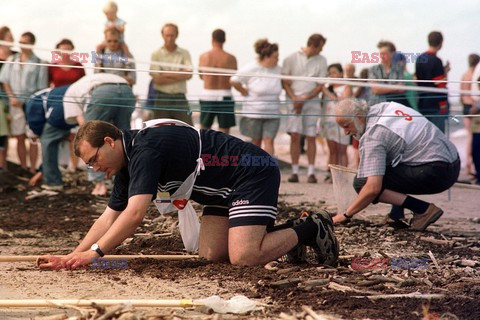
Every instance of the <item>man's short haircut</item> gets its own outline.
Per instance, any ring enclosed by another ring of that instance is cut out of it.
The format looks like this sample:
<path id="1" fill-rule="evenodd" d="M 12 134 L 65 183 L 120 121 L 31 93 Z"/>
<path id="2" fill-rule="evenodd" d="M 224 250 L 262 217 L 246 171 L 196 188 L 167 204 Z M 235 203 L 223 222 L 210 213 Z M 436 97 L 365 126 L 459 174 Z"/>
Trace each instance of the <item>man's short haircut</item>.
<path id="1" fill-rule="evenodd" d="M 219 43 L 223 44 L 226 40 L 226 36 L 225 31 L 224 31 L 221 29 L 217 29 L 212 32 L 212 39 L 218 43 Z"/>
<path id="2" fill-rule="evenodd" d="M 69 39 L 63 38 L 65 39 L 62 39 L 59 43 L 58 42 L 56 46 L 57 50 L 61 45 L 67 45 L 71 46 L 71 47 L 73 51 L 74 47 L 73 42 Z"/>
<path id="3" fill-rule="evenodd" d="M 121 34 L 119 30 L 112 26 L 113 27 L 108 27 L 104 32 L 104 33 L 106 37 L 108 33 L 109 34 L 115 36 L 115 35 L 119 37 L 121 36 Z"/>
<path id="4" fill-rule="evenodd" d="M 254 47 L 255 51 L 258 55 L 259 57 L 259 61 L 261 61 L 265 58 L 267 58 L 271 56 L 274 52 L 278 52 L 278 45 L 274 43 L 270 43 L 267 39 L 260 39 L 255 42 Z"/>
<path id="5" fill-rule="evenodd" d="M 307 46 L 312 46 L 316 48 L 317 48 L 323 44 L 323 46 L 326 42 L 326 38 L 325 38 L 320 34 L 312 34 L 309 38 L 308 37 Z"/>
<path id="6" fill-rule="evenodd" d="M 177 38 L 179 34 L 179 30 L 177 25 L 172 23 L 167 23 L 162 27 L 161 32 L 163 36 L 163 32 L 165 28 L 169 27 L 173 27 L 175 30 Z"/>
<path id="7" fill-rule="evenodd" d="M 396 47 L 395 46 L 392 42 L 383 40 L 382 40 L 377 44 L 377 48 L 380 49 L 384 47 L 388 47 L 390 52 L 393 53 L 396 51 Z"/>
<path id="8" fill-rule="evenodd" d="M 80 152 L 79 148 L 82 141 L 87 141 L 94 148 L 100 147 L 105 143 L 104 140 L 105 137 L 110 137 L 114 140 L 120 139 L 122 137 L 122 133 L 120 129 L 113 125 L 107 122 L 97 120 L 93 120 L 88 122 L 81 126 L 75 138 L 74 143 L 74 148 L 75 154 L 78 158 L 80 156 Z"/>
<path id="9" fill-rule="evenodd" d="M 476 66 L 480 61 L 480 56 L 476 54 L 470 54 L 468 57 L 468 63 L 469 67 L 476 67 Z"/>
<path id="10" fill-rule="evenodd" d="M 443 37 L 441 33 L 437 31 L 433 31 L 429 33 L 428 38 L 428 42 L 429 46 L 436 47 L 440 46 L 443 42 Z"/>
<path id="11" fill-rule="evenodd" d="M 368 115 L 368 106 L 365 100 L 352 98 L 348 98 L 340 101 L 337 105 L 336 109 L 336 113 L 337 117 L 345 117 L 345 118 L 349 117 L 353 120 L 353 116 L 364 117 Z"/>
<path id="12" fill-rule="evenodd" d="M 36 39 L 33 33 L 29 32 L 26 32 L 22 34 L 21 37 L 25 37 L 24 36 L 29 38 L 30 45 L 31 44 L 35 44 Z"/>
<path id="13" fill-rule="evenodd" d="M 118 6 L 117 5 L 114 1 L 110 1 L 104 6 L 103 11 L 104 13 L 115 12 L 115 14 L 118 10 Z"/>
<path id="14" fill-rule="evenodd" d="M 0 28 L 0 40 L 4 40 L 6 36 L 6 34 L 10 32 L 11 33 L 10 29 L 6 26 L 4 26 Z"/>

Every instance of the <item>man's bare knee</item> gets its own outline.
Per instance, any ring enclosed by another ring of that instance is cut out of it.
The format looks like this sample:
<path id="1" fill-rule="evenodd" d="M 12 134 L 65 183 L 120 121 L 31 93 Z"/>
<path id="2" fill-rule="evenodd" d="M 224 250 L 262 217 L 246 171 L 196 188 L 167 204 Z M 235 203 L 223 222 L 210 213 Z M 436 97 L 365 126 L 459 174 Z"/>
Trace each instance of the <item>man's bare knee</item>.
<path id="1" fill-rule="evenodd" d="M 240 252 L 230 253 L 230 260 L 231 264 L 235 265 L 244 266 L 256 266 L 262 263 L 261 262 L 259 255 L 256 253 L 251 252 L 247 251 L 244 251 Z"/>

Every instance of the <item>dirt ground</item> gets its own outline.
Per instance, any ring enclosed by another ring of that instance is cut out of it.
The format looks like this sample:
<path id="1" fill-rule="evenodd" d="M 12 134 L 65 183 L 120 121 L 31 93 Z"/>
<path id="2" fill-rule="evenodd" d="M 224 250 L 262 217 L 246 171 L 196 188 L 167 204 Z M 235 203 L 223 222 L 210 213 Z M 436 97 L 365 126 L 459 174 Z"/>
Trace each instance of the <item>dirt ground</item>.
<path id="1" fill-rule="evenodd" d="M 0 263 L 0 299 L 77 299 L 195 299 L 218 295 L 226 300 L 239 293 L 261 303 L 260 309 L 246 315 L 210 315 L 191 309 L 152 309 L 138 308 L 124 314 L 125 319 L 308 319 L 426 319 L 480 319 L 480 236 L 479 203 L 480 190 L 455 186 L 448 192 L 423 198 L 436 203 L 445 210 L 444 216 L 424 233 L 417 233 L 382 223 L 388 207 L 384 205 L 369 207 L 348 225 L 335 227 L 341 246 L 339 265 L 336 269 L 311 264 L 295 265 L 281 262 L 269 270 L 263 267 L 239 267 L 226 264 L 214 264 L 198 259 L 182 261 L 130 260 L 126 270 L 116 270 L 40 271 L 31 262 Z M 105 207 L 108 198 L 92 196 L 83 172 L 66 174 L 67 188 L 61 194 L 24 200 L 31 187 L 26 188 L 26 174 L 12 165 L 10 172 L 0 173 L 0 255 L 36 255 L 49 253 L 66 254 L 73 249 Z M 183 247 L 179 234 L 175 215 L 160 216 L 152 206 L 144 221 L 133 237 L 127 240 L 111 254 L 183 254 Z M 296 216 L 303 210 L 325 209 L 333 214 L 336 210 L 331 184 L 320 183 L 316 185 L 286 183 L 288 172 L 282 170 L 282 182 L 279 209 L 279 221 Z M 80 311 L 73 309 L 37 308 L 39 309 L 0 308 L 0 319 L 27 319 L 58 315 L 78 316 Z M 392 268 L 391 258 L 427 258 L 427 269 L 400 270 Z M 352 257 L 379 258 L 388 259 L 389 265 L 384 269 L 352 269 Z M 432 299 L 404 297 L 375 300 L 367 296 L 401 294 L 438 294 Z M 307 315 L 301 306 L 308 306 L 316 312 L 317 318 Z"/>

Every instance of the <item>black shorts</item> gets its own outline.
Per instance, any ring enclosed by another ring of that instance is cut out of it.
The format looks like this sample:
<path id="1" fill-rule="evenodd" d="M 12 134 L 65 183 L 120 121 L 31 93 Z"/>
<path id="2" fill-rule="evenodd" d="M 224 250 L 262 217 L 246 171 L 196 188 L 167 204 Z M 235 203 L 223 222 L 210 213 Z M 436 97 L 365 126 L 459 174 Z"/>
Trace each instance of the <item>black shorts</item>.
<path id="1" fill-rule="evenodd" d="M 395 167 L 387 166 L 386 172 L 383 178 L 382 189 L 377 198 L 371 203 L 378 203 L 378 199 L 384 190 L 386 189 L 405 194 L 414 194 L 418 195 L 427 194 L 434 194 L 442 192 L 448 189 L 457 181 L 460 170 L 460 161 L 458 157 L 453 163 L 442 162 L 438 161 L 416 166 L 400 164 Z M 355 177 L 353 185 L 358 194 L 368 179 Z"/>
<path id="2" fill-rule="evenodd" d="M 228 206 L 205 205 L 203 211 L 203 215 L 223 216 L 229 218 L 229 227 L 256 225 L 265 225 L 272 228 L 276 219 L 277 209 L 278 194 L 280 182 L 280 172 L 277 166 L 267 166 L 258 168 L 260 170 L 250 171 L 248 175 L 241 177 L 242 181 L 229 196 L 228 202 Z"/>
<path id="3" fill-rule="evenodd" d="M 200 100 L 201 113 L 200 116 L 200 122 L 203 127 L 210 128 L 214 121 L 217 116 L 220 129 L 221 128 L 228 128 L 232 127 L 236 125 L 235 119 L 234 108 L 235 104 L 234 100 L 230 97 L 226 96 L 227 97 L 223 97 L 223 101 L 212 101 Z"/>
<path id="4" fill-rule="evenodd" d="M 470 111 L 472 107 L 472 105 L 468 104 L 463 104 L 463 115 L 469 115 L 470 113 Z"/>

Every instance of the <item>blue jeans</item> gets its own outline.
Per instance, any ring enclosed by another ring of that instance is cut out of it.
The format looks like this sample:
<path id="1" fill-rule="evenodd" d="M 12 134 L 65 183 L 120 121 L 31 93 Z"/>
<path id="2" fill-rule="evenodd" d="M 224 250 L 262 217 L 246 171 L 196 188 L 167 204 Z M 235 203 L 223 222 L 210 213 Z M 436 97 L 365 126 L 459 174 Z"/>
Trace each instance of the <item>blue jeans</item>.
<path id="1" fill-rule="evenodd" d="M 131 88 L 126 84 L 113 84 L 107 83 L 96 87 L 92 92 L 90 101 L 85 113 L 85 117 L 86 121 L 93 120 L 99 120 L 109 122 L 122 130 L 126 130 L 130 129 L 130 125 L 131 115 L 135 108 L 136 100 Z M 88 170 L 88 181 L 103 181 L 106 175 L 102 172 L 95 172 L 92 170 Z"/>
<path id="2" fill-rule="evenodd" d="M 42 164 L 43 178 L 46 185 L 52 186 L 56 186 L 63 185 L 62 176 L 58 166 L 58 157 L 59 145 L 62 140 L 69 136 L 70 132 L 70 129 L 60 129 L 52 126 L 47 122 L 44 127 L 42 134 L 40 138 L 42 151 Z"/>

